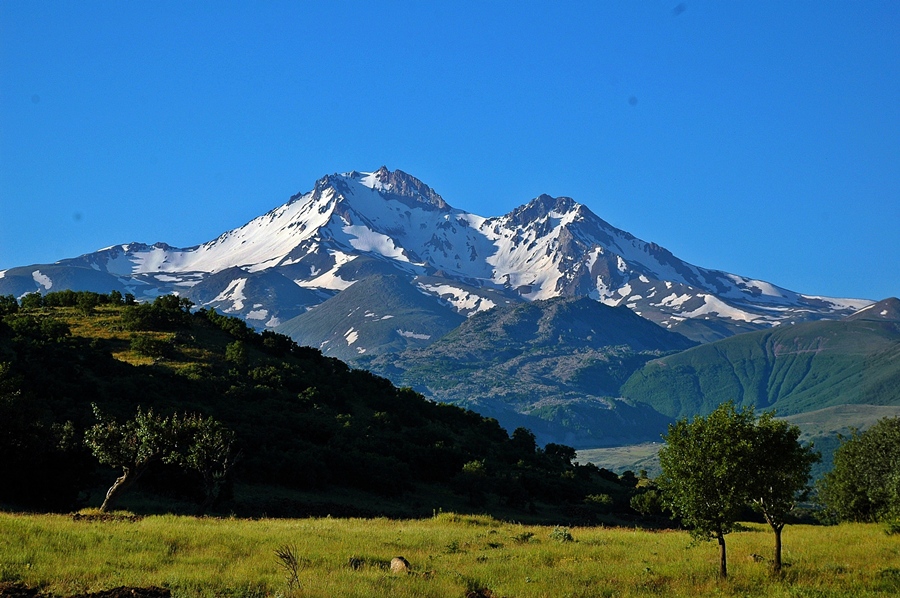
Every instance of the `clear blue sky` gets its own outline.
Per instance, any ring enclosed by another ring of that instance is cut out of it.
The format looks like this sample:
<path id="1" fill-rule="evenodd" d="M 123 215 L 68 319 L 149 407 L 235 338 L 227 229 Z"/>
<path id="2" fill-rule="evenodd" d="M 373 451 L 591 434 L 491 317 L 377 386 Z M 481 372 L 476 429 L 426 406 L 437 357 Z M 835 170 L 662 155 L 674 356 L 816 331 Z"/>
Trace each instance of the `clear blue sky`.
<path id="1" fill-rule="evenodd" d="M 0 3 L 0 268 L 55 261 L 130 240 L 190 246 L 209 240 L 279 205 L 326 173 L 375 169 L 383 164 L 420 177 L 454 206 L 486 216 L 502 214 L 542 193 L 572 196 L 606 220 L 697 265 L 760 278 L 803 293 L 877 299 L 900 294 L 900 2 L 777 1 L 453 2 L 51 2 L 4 0 Z"/>

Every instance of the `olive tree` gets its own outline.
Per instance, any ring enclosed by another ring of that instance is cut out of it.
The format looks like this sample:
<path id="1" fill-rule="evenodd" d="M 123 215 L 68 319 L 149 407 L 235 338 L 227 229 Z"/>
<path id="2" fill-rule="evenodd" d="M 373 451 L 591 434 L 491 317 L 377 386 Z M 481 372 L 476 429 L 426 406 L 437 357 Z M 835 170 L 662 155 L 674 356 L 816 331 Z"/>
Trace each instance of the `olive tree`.
<path id="1" fill-rule="evenodd" d="M 151 410 L 144 411 L 139 406 L 134 418 L 121 423 L 101 412 L 97 405 L 93 403 L 92 407 L 98 422 L 85 432 L 85 442 L 99 462 L 121 470 L 121 474 L 108 490 L 100 509 L 103 513 L 110 509 L 123 492 L 141 477 L 152 463 L 159 460 L 169 464 L 177 461 L 178 457 L 176 450 L 180 421 L 177 416 L 167 417 L 158 416 Z"/>

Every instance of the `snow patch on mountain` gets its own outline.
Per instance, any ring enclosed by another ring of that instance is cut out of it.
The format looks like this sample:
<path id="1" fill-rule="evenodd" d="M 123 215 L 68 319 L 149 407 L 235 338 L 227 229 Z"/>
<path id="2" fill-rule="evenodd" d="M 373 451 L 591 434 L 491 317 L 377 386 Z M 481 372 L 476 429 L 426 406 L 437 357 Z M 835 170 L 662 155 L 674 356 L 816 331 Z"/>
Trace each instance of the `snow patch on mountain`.
<path id="1" fill-rule="evenodd" d="M 496 303 L 487 298 L 463 290 L 448 284 L 437 285 L 421 284 L 419 287 L 431 293 L 435 294 L 452 305 L 458 312 L 465 313 L 474 313 L 487 310 L 496 307 Z"/>
<path id="2" fill-rule="evenodd" d="M 366 252 L 374 252 L 386 257 L 409 263 L 409 261 L 402 249 L 396 245 L 391 237 L 374 231 L 365 226 L 354 225 L 343 226 L 343 231 L 353 237 L 350 242 L 354 249 Z"/>
<path id="3" fill-rule="evenodd" d="M 836 298 L 808 295 L 799 295 L 804 299 L 824 302 L 830 304 L 837 310 L 852 310 L 857 311 L 865 307 L 872 305 L 874 302 L 866 299 Z"/>
<path id="4" fill-rule="evenodd" d="M 52 288 L 53 284 L 52 280 L 47 276 L 41 273 L 40 270 L 35 270 L 32 274 L 33 279 L 38 285 L 42 286 L 45 290 L 49 290 Z"/>
<path id="5" fill-rule="evenodd" d="M 679 295 L 676 293 L 672 293 L 664 298 L 658 303 L 654 305 L 660 306 L 671 307 L 669 308 L 679 307 L 692 298 L 692 296 L 688 294 L 683 294 Z"/>
<path id="6" fill-rule="evenodd" d="M 247 280 L 246 278 L 239 278 L 231 281 L 221 293 L 213 299 L 213 302 L 232 302 L 232 307 L 225 310 L 234 312 L 242 310 L 245 307 L 243 303 L 246 298 L 244 294 L 244 290 Z"/>
<path id="7" fill-rule="evenodd" d="M 701 316 L 712 315 L 716 315 L 738 321 L 751 322 L 756 322 L 761 319 L 760 316 L 738 309 L 727 304 L 716 297 L 711 295 L 700 294 L 698 297 L 703 299 L 703 305 L 690 312 L 680 314 L 685 318 L 697 318 Z"/>
<path id="8" fill-rule="evenodd" d="M 411 338 L 419 340 L 429 340 L 432 336 L 428 334 L 421 334 L 409 331 L 402 330 L 397 328 L 397 333 L 401 336 L 407 338 Z"/>

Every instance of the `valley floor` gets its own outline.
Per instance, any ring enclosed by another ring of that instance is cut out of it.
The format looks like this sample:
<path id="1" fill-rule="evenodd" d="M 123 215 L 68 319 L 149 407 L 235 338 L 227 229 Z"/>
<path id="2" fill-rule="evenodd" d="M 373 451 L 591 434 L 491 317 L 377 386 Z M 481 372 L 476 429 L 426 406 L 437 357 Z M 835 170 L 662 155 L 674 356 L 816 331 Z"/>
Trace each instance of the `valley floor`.
<path id="1" fill-rule="evenodd" d="M 888 535 L 877 525 L 789 526 L 784 533 L 786 572 L 779 578 L 770 575 L 764 556 L 770 554 L 773 538 L 767 527 L 754 524 L 727 537 L 730 579 L 723 582 L 716 578 L 718 553 L 715 543 L 692 544 L 687 532 L 652 532 L 621 528 L 556 528 L 505 523 L 483 516 L 442 513 L 424 520 L 310 518 L 244 520 L 158 516 L 99 519 L 88 517 L 0 513 L 0 582 L 19 582 L 47 593 L 66 596 L 124 586 L 168 588 L 174 597 L 236 596 L 371 597 L 381 596 L 436 597 L 491 596 L 517 597 L 606 596 L 882 596 L 900 593 L 900 535 Z M 409 574 L 391 573 L 389 562 L 395 556 L 404 556 L 412 566 Z M 296 557 L 296 581 L 292 581 L 289 555 Z"/>

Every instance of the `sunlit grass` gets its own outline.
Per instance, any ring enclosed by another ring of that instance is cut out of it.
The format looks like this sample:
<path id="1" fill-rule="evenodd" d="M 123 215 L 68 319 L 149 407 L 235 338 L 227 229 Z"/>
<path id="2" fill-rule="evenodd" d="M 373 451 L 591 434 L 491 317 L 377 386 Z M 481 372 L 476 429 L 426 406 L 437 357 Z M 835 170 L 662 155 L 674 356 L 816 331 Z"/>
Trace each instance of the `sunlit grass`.
<path id="1" fill-rule="evenodd" d="M 463 596 L 468 588 L 488 587 L 498 596 L 697 596 L 713 594 L 731 596 L 874 596 L 900 592 L 900 539 L 873 525 L 844 525 L 833 527 L 791 526 L 784 532 L 786 573 L 774 578 L 765 562 L 757 562 L 750 555 L 770 555 L 772 536 L 764 525 L 727 536 L 730 578 L 723 583 L 716 578 L 718 552 L 715 544 L 692 544 L 686 532 L 652 532 L 619 528 L 569 528 L 575 542 L 561 542 L 551 539 L 552 528 L 499 522 L 488 517 L 446 514 L 423 520 L 353 519 L 242 520 L 155 516 L 133 521 L 75 521 L 65 516 L 0 514 L 0 581 L 21 581 L 61 595 L 107 589 L 120 585 L 169 587 L 175 596 L 288 596 L 288 578 L 275 552 L 290 546 L 298 558 L 300 587 L 292 592 L 304 596 Z M 402 555 L 412 563 L 413 575 L 394 575 L 385 567 L 392 557 Z M 357 569 L 348 565 L 351 556 L 357 559 Z"/>

